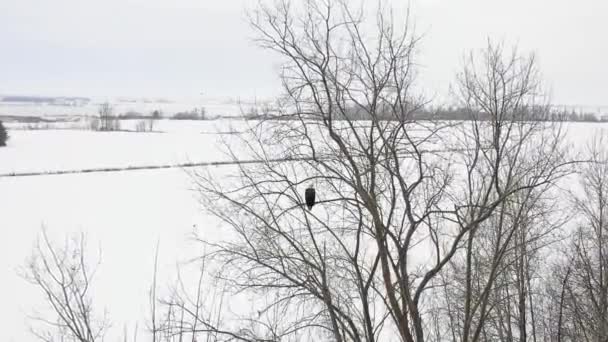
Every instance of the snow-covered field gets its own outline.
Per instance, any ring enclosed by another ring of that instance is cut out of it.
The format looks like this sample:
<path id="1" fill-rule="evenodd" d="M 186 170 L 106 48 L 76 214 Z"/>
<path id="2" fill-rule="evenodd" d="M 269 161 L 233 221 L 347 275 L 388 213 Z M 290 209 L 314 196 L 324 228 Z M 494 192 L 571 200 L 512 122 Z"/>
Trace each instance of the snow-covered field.
<path id="1" fill-rule="evenodd" d="M 175 264 L 197 254 L 199 246 L 188 239 L 194 231 L 221 237 L 221 228 L 216 221 L 201 212 L 196 191 L 188 174 L 182 169 L 159 170 L 12 178 L 0 178 L 0 268 L 2 275 L 0 286 L 0 341 L 26 342 L 36 340 L 28 332 L 26 316 L 43 305 L 40 295 L 17 274 L 29 255 L 36 237 L 44 225 L 53 239 L 62 239 L 66 233 L 83 231 L 88 234 L 89 246 L 102 248 L 102 264 L 99 270 L 95 292 L 97 305 L 107 309 L 114 326 L 106 341 L 115 341 L 115 334 L 121 334 L 123 323 L 131 327 L 139 320 L 140 332 L 145 329 L 145 321 L 148 316 L 148 289 L 151 285 L 155 245 L 160 240 L 160 287 L 166 286 L 175 270 Z M 11 131 L 10 147 L 0 149 L 0 174 L 18 172 L 42 172 L 56 170 L 167 164 L 226 160 L 220 142 L 222 136 L 214 133 L 243 128 L 244 121 L 217 120 L 207 122 L 163 121 L 157 126 L 162 133 L 97 132 L 68 130 Z M 579 146 L 605 126 L 596 124 L 569 124 L 568 139 L 573 146 Z M 215 167 L 211 170 L 221 176 L 223 167 Z"/>
<path id="2" fill-rule="evenodd" d="M 134 326 L 135 319 L 140 321 L 140 333 L 145 329 L 143 322 L 148 315 L 147 292 L 152 280 L 153 261 L 156 242 L 160 241 L 160 287 L 165 286 L 173 273 L 177 262 L 195 254 L 187 251 L 197 246 L 189 242 L 189 237 L 195 230 L 216 231 L 213 221 L 201 214 L 196 191 L 192 190 L 192 181 L 183 169 L 18 178 L 0 178 L 0 213 L 1 217 L 0 266 L 2 281 L 0 288 L 0 300 L 3 304 L 0 314 L 0 341 L 35 341 L 28 331 L 25 318 L 44 303 L 38 293 L 17 274 L 30 254 L 36 237 L 44 225 L 53 239 L 63 239 L 68 232 L 87 232 L 90 247 L 96 251 L 99 245 L 102 250 L 102 265 L 99 271 L 95 296 L 99 307 L 108 309 L 115 332 L 121 333 L 123 324 Z M 146 133 L 73 131 L 69 130 L 11 131 L 10 147 L 0 149 L 0 173 L 24 172 L 143 165 L 172 164 L 187 161 L 213 161 L 227 158 L 219 146 L 219 135 L 209 133 L 229 129 L 232 124 L 226 121 L 200 122 L 179 122 L 165 121 L 158 126 L 166 133 Z"/>
<path id="3" fill-rule="evenodd" d="M 154 128 L 160 132 L 141 133 L 133 132 L 95 132 L 83 130 L 15 130 L 10 132 L 10 145 L 0 151 L 0 173 L 23 172 L 40 172 L 53 170 L 95 168 L 108 166 L 119 167 L 166 164 L 201 161 L 222 160 L 226 156 L 217 148 L 218 140 L 217 131 L 228 130 L 235 125 L 227 120 L 216 120 L 207 122 L 197 121 L 179 121 L 161 120 Z M 122 121 L 122 127 L 131 123 Z"/>

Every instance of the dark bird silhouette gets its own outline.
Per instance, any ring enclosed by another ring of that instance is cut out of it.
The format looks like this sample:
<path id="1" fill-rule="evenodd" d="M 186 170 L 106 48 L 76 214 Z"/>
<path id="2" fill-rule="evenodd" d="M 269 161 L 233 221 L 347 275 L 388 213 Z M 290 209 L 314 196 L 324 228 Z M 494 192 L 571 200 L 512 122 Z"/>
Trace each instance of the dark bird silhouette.
<path id="1" fill-rule="evenodd" d="M 309 210 L 311 210 L 315 203 L 315 195 L 316 195 L 314 187 L 311 185 L 310 187 L 305 190 L 305 198 L 306 204 Z"/>

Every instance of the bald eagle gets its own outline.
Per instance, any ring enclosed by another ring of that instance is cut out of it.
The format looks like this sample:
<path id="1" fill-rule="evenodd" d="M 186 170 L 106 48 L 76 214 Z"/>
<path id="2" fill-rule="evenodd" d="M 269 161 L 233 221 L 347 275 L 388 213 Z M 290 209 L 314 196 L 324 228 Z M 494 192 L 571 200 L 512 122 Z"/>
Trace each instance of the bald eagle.
<path id="1" fill-rule="evenodd" d="M 305 198 L 306 204 L 309 210 L 311 210 L 315 203 L 315 190 L 313 186 L 311 186 L 305 190 Z"/>

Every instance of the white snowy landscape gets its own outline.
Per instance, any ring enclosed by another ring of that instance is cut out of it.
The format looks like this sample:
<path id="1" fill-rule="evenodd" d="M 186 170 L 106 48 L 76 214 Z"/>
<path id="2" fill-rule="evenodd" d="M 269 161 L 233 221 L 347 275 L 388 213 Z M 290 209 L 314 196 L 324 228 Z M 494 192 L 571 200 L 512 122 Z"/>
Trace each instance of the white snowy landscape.
<path id="1" fill-rule="evenodd" d="M 320 342 L 608 342 L 608 53 L 608 2 L 593 0 L 568 1 L 306 0 L 167 0 L 42 1 L 0 0 L 0 337 L 0 342 Z"/>
<path id="2" fill-rule="evenodd" d="M 111 320 L 121 325 L 125 323 L 134 326 L 134 321 L 146 316 L 148 308 L 148 290 L 152 280 L 155 245 L 160 241 L 160 278 L 163 285 L 175 271 L 175 264 L 194 254 L 188 237 L 198 229 L 220 234 L 217 225 L 202 213 L 192 181 L 183 169 L 14 178 L 4 178 L 0 180 L 2 214 L 6 217 L 0 248 L 3 278 L 2 302 L 6 303 L 0 314 L 3 322 L 0 337 L 1 341 L 31 341 L 32 337 L 27 328 L 26 318 L 34 309 L 44 307 L 41 294 L 18 277 L 19 269 L 24 265 L 43 226 L 52 238 L 62 241 L 68 233 L 87 232 L 92 250 L 103 249 L 102 261 L 95 290 L 96 303 L 111 312 Z M 222 153 L 218 150 L 216 134 L 200 134 L 205 130 L 215 131 L 217 123 L 201 124 L 185 122 L 178 127 L 166 126 L 167 133 L 123 133 L 52 130 L 11 132 L 11 146 L 0 150 L 1 173 L 130 166 L 141 164 L 148 165 L 180 163 L 188 160 L 207 161 L 222 160 Z"/>
<path id="3" fill-rule="evenodd" d="M 95 281 L 94 294 L 96 309 L 106 309 L 114 328 L 105 341 L 117 340 L 124 331 L 123 325 L 132 330 L 138 325 L 144 338 L 149 311 L 149 291 L 153 277 L 155 248 L 159 243 L 159 288 L 170 288 L 178 266 L 190 261 L 201 253 L 201 245 L 192 240 L 195 233 L 222 239 L 225 230 L 216 218 L 205 213 L 199 202 L 200 196 L 189 171 L 178 167 L 173 169 L 61 175 L 45 175 L 22 177 L 0 177 L 0 205 L 2 209 L 4 238 L 0 240 L 0 269 L 5 270 L 0 300 L 3 304 L 0 316 L 4 328 L 0 330 L 0 341 L 31 341 L 32 337 L 28 330 L 27 317 L 37 310 L 45 310 L 44 299 L 36 288 L 26 283 L 20 276 L 34 243 L 44 227 L 52 239 L 60 242 L 72 233 L 86 232 L 91 253 L 101 252 L 101 261 Z M 165 121 L 159 121 L 157 128 L 163 133 L 101 132 L 78 130 L 11 130 L 10 146 L 0 149 L 0 174 L 22 173 L 154 165 L 177 165 L 188 162 L 210 162 L 231 160 L 226 153 L 225 143 L 235 139 L 233 134 L 221 134 L 225 132 L 243 131 L 253 124 L 240 120 L 193 121 Z M 584 146 L 605 129 L 603 124 L 583 123 L 565 124 L 567 144 L 575 148 Z M 231 166 L 214 166 L 206 168 L 219 179 Z M 566 197 L 555 201 L 568 201 Z"/>

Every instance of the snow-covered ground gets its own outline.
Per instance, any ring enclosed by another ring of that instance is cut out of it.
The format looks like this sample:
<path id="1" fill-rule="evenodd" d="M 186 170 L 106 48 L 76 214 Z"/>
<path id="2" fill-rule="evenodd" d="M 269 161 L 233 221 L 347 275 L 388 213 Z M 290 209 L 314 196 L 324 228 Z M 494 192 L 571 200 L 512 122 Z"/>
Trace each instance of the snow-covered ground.
<path id="1" fill-rule="evenodd" d="M 183 121 L 159 120 L 154 128 L 155 132 L 140 133 L 136 132 L 96 132 L 84 130 L 11 130 L 9 145 L 0 151 L 0 174 L 19 172 L 41 172 L 63 170 L 75 170 L 106 167 L 123 167 L 227 160 L 227 156 L 222 150 L 223 139 L 218 133 L 242 130 L 248 123 L 244 121 L 219 120 L 205 121 Z M 132 129 L 137 120 L 120 121 L 123 128 Z M 11 125 L 7 124 L 10 130 Z"/>
<path id="2" fill-rule="evenodd" d="M 221 237 L 222 229 L 216 221 L 202 213 L 191 179 L 183 169 L 159 170 L 14 178 L 0 178 L 0 269 L 2 276 L 0 287 L 0 341 L 26 342 L 36 340 L 28 331 L 25 317 L 44 304 L 40 295 L 17 274 L 29 255 L 36 237 L 44 225 L 53 239 L 62 239 L 66 233 L 83 231 L 87 233 L 90 247 L 100 246 L 103 252 L 95 292 L 97 306 L 107 309 L 114 326 L 107 341 L 114 341 L 115 334 L 121 334 L 123 324 L 128 324 L 131 330 L 138 319 L 141 333 L 148 314 L 148 291 L 152 278 L 155 244 L 160 240 L 160 260 L 159 287 L 165 287 L 174 272 L 176 263 L 196 255 L 200 246 L 188 240 L 194 231 Z M 162 121 L 157 127 L 162 133 L 99 132 L 67 130 L 11 131 L 10 147 L 0 149 L 0 173 L 27 172 L 105 167 L 168 164 L 190 161 L 199 162 L 225 160 L 220 141 L 223 135 L 213 133 L 242 129 L 246 123 L 242 121 L 217 120 L 204 122 Z M 574 147 L 580 146 L 604 126 L 596 124 L 568 124 L 568 139 Z M 225 170 L 221 167 L 211 169 L 220 176 Z"/>
<path id="3" fill-rule="evenodd" d="M 98 245 L 103 252 L 95 296 L 100 309 L 107 308 L 116 333 L 121 333 L 123 323 L 133 328 L 135 320 L 140 320 L 140 334 L 145 328 L 143 323 L 148 315 L 147 294 L 152 278 L 154 251 L 157 241 L 160 241 L 160 287 L 167 285 L 177 262 L 195 254 L 187 251 L 198 246 L 187 241 L 194 231 L 217 231 L 212 219 L 201 214 L 197 193 L 193 191 L 192 180 L 184 169 L 16 178 L 0 178 L 0 214 L 2 218 L 0 226 L 0 269 L 3 273 L 0 288 L 0 302 L 4 303 L 0 313 L 0 341 L 35 341 L 26 324 L 26 316 L 43 307 L 44 302 L 38 293 L 17 274 L 30 254 L 36 237 L 44 226 L 52 237 L 61 241 L 67 233 L 84 231 L 88 234 L 89 244 L 95 252 Z M 99 132 L 66 130 L 10 131 L 10 147 L 0 149 L 0 173 L 25 172 L 144 165 L 171 164 L 187 161 L 215 161 L 227 158 L 220 146 L 220 137 L 215 132 L 229 129 L 233 124 L 226 121 L 194 122 L 163 121 L 157 126 L 166 133 Z"/>
<path id="4" fill-rule="evenodd" d="M 160 286 L 164 287 L 173 271 L 176 262 L 185 259 L 189 245 L 188 238 L 197 226 L 208 225 L 210 221 L 202 215 L 188 177 L 180 169 L 163 171 L 43 177 L 0 179 L 0 206 L 2 214 L 2 238 L 0 244 L 0 268 L 3 273 L 0 288 L 0 301 L 4 303 L 0 313 L 3 327 L 0 331 L 0 341 L 35 341 L 28 332 L 24 319 L 36 309 L 44 309 L 42 297 L 18 276 L 19 267 L 23 265 L 42 226 L 46 227 L 51 237 L 61 242 L 66 233 L 83 231 L 87 233 L 91 252 L 96 252 L 99 245 L 102 250 L 102 264 L 99 270 L 95 292 L 97 309 L 107 308 L 114 326 L 114 332 L 122 332 L 122 324 L 149 317 L 147 311 L 147 292 L 151 283 L 155 243 L 160 240 Z"/>

